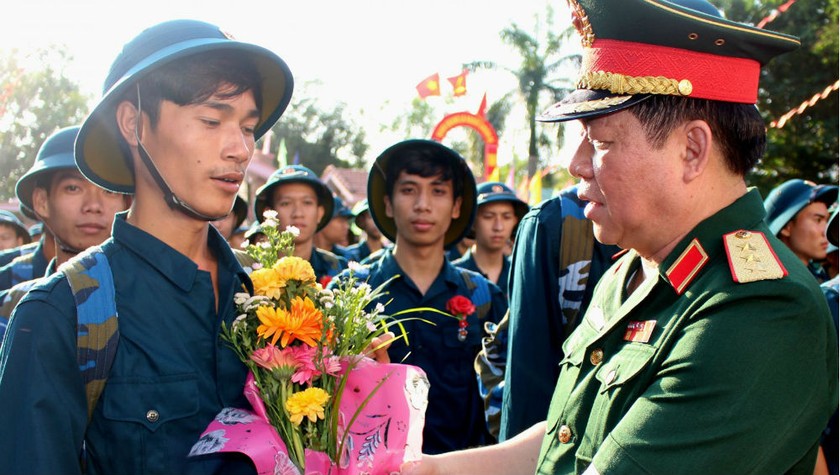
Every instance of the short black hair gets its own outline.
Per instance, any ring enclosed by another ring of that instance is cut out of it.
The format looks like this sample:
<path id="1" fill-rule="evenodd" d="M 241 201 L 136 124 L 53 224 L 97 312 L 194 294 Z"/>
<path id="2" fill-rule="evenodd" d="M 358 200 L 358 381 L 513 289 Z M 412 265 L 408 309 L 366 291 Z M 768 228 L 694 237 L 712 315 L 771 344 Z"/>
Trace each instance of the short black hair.
<path id="1" fill-rule="evenodd" d="M 256 66 L 248 56 L 232 51 L 209 51 L 189 56 L 166 64 L 148 74 L 139 80 L 143 109 L 149 116 L 153 128 L 157 123 L 161 101 L 166 100 L 182 106 L 200 103 L 215 95 L 225 98 L 232 98 L 249 91 L 253 93 L 256 105 L 262 104 L 261 76 Z M 125 99 L 136 103 L 136 89 L 128 88 Z"/>
<path id="2" fill-rule="evenodd" d="M 729 170 L 743 177 L 756 165 L 763 155 L 766 147 L 766 127 L 755 105 L 664 95 L 655 95 L 627 109 L 643 124 L 648 140 L 656 147 L 661 147 L 670 133 L 679 125 L 689 120 L 702 120 L 708 123 L 725 159 Z"/>
<path id="3" fill-rule="evenodd" d="M 453 156 L 441 153 L 441 149 L 423 145 L 408 147 L 395 153 L 388 162 L 385 178 L 385 190 L 388 197 L 393 199 L 393 191 L 396 181 L 402 172 L 420 176 L 425 178 L 439 176 L 442 181 L 452 181 L 453 198 L 458 199 L 463 193 L 463 189 L 466 178 L 466 173 L 471 173 L 463 160 L 453 160 Z"/>

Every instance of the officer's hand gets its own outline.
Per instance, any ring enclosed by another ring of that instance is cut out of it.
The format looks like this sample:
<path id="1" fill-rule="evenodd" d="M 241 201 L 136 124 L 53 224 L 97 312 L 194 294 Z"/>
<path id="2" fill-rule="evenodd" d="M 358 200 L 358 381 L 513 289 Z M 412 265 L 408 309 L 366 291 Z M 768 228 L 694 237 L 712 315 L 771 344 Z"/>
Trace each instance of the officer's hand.
<path id="1" fill-rule="evenodd" d="M 376 361 L 380 363 L 386 364 L 390 363 L 390 359 L 387 350 L 392 342 L 395 338 L 395 334 L 391 332 L 387 332 L 375 338 L 374 338 L 366 349 L 364 353 Z"/>
<path id="2" fill-rule="evenodd" d="M 437 475 L 438 473 L 437 466 L 434 458 L 424 454 L 420 461 L 412 461 L 403 463 L 400 468 L 400 475 Z"/>

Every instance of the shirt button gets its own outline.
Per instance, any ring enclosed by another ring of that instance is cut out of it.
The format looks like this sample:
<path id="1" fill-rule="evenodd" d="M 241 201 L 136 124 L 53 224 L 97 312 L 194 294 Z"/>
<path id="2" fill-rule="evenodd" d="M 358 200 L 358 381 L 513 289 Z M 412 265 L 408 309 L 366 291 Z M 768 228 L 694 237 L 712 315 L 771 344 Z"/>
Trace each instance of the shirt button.
<path id="1" fill-rule="evenodd" d="M 154 423 L 158 421 L 160 416 L 157 410 L 152 409 L 152 410 L 147 411 L 146 416 L 147 421 L 151 423 Z"/>
<path id="2" fill-rule="evenodd" d="M 590 361 L 592 365 L 597 365 L 603 360 L 604 354 L 603 350 L 599 348 L 594 350 L 593 350 L 590 355 Z"/>
<path id="3" fill-rule="evenodd" d="M 558 439 L 562 444 L 566 444 L 571 440 L 572 434 L 571 430 L 567 425 L 563 425 L 559 428 L 558 435 Z"/>

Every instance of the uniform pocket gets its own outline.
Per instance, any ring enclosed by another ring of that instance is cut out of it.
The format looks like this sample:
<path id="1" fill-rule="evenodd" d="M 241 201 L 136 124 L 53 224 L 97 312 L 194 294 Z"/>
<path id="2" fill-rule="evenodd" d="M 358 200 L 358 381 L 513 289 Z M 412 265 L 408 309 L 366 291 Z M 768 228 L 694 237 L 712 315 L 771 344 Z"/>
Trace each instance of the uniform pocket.
<path id="1" fill-rule="evenodd" d="M 615 387 L 623 385 L 633 378 L 644 368 L 648 366 L 655 352 L 655 347 L 646 344 L 630 343 L 622 348 L 600 368 L 596 374 L 596 378 L 601 384 L 600 392 L 602 393 Z"/>
<path id="2" fill-rule="evenodd" d="M 168 422 L 195 415 L 199 409 L 198 383 L 194 376 L 186 375 L 176 375 L 158 378 L 137 380 L 122 378 L 109 380 L 106 387 L 107 395 L 104 399 L 103 412 L 104 417 L 116 421 L 138 423 L 153 433 Z"/>

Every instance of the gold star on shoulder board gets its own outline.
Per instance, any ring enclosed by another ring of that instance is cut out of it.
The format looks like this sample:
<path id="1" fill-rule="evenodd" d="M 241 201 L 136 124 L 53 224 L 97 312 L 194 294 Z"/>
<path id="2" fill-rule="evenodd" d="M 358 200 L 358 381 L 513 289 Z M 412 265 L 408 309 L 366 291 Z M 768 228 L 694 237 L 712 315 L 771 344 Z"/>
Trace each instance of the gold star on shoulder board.
<path id="1" fill-rule="evenodd" d="M 743 230 L 724 235 L 724 243 L 734 282 L 744 283 L 765 280 L 779 279 L 787 275 L 786 270 L 776 256 L 763 233 Z"/>

